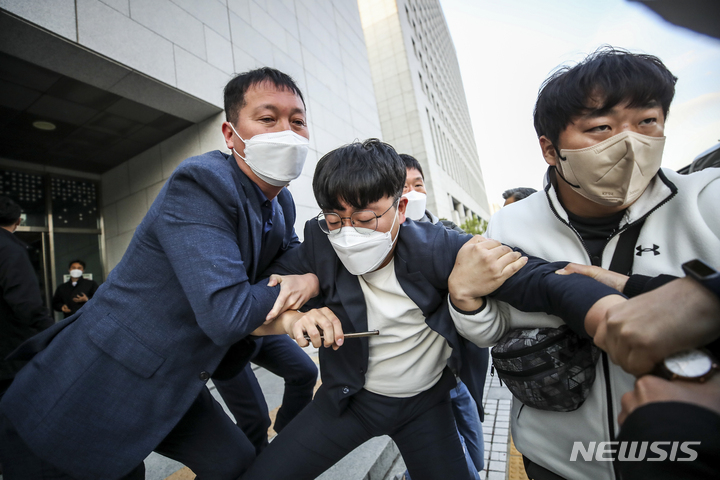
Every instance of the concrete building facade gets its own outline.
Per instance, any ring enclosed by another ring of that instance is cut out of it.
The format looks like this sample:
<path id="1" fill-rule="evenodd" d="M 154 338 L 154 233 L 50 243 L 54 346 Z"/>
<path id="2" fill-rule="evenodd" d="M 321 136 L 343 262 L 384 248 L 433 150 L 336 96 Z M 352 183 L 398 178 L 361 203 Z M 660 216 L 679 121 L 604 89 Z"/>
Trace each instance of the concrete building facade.
<path id="1" fill-rule="evenodd" d="M 490 211 L 455 50 L 439 0 L 358 0 L 373 80 L 384 141 L 390 143 L 401 153 L 407 153 L 417 158 L 423 168 L 428 196 L 428 209 L 440 217 L 452 220 L 459 224 L 472 215 L 488 220 Z"/>
<path id="2" fill-rule="evenodd" d="M 290 185 L 298 210 L 297 232 L 302 235 L 302 225 L 319 211 L 312 194 L 311 179 L 317 160 L 327 151 L 356 139 L 382 136 L 357 0 L 0 0 L 0 195 L 15 196 L 31 214 L 19 232 L 37 247 L 35 265 L 47 291 L 53 291 L 67 271 L 64 260 L 76 256 L 95 256 L 94 278 L 101 281 L 121 259 L 135 230 L 171 173 L 183 159 L 216 149 L 226 151 L 221 132 L 224 84 L 236 73 L 262 66 L 271 66 L 292 75 L 305 95 L 312 144 L 302 176 Z M 91 239 L 82 251 L 75 247 Z"/>

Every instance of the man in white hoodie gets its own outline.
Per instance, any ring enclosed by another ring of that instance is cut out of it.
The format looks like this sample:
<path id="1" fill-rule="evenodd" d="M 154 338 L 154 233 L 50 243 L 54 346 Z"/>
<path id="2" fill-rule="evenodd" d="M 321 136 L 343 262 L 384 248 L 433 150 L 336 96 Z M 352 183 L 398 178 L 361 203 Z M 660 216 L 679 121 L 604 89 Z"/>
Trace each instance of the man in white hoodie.
<path id="1" fill-rule="evenodd" d="M 658 58 L 606 47 L 600 49 L 575 66 L 559 69 L 541 87 L 533 118 L 544 160 L 549 164 L 544 190 L 500 210 L 490 221 L 488 237 L 550 261 L 567 261 L 616 271 L 614 286 L 628 296 L 648 291 L 683 273 L 680 264 L 699 257 L 714 265 L 720 265 L 720 217 L 716 211 L 720 196 L 720 169 L 711 169 L 685 176 L 660 167 L 664 142 L 664 125 L 674 93 L 675 78 Z M 618 479 L 612 458 L 624 455 L 609 444 L 586 460 L 582 455 L 572 455 L 574 449 L 587 449 L 616 439 L 622 394 L 632 390 L 636 378 L 622 370 L 603 352 L 596 366 L 596 377 L 585 402 L 573 412 L 556 412 L 536 409 L 514 400 L 511 416 L 511 427 L 515 445 L 523 455 L 530 479 Z M 561 326 L 564 321 L 554 316 L 522 312 L 491 300 L 482 320 L 457 326 L 461 334 L 481 346 L 493 346 L 510 330 Z M 605 328 L 602 319 L 592 322 L 589 315 L 585 322 L 567 325 L 579 335 L 593 337 Z M 469 288 L 457 268 L 449 285 L 450 291 Z M 459 253 L 457 263 L 472 269 L 470 250 Z"/>

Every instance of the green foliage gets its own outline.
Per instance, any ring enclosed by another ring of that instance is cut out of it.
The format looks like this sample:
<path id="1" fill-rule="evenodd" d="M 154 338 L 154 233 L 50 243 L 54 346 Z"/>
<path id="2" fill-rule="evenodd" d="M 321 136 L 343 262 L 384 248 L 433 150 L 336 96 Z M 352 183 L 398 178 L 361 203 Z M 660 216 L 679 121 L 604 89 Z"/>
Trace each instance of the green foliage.
<path id="1" fill-rule="evenodd" d="M 477 234 L 480 235 L 486 231 L 488 223 L 487 221 L 481 218 L 473 216 L 467 219 L 460 227 L 467 233 L 475 235 Z"/>

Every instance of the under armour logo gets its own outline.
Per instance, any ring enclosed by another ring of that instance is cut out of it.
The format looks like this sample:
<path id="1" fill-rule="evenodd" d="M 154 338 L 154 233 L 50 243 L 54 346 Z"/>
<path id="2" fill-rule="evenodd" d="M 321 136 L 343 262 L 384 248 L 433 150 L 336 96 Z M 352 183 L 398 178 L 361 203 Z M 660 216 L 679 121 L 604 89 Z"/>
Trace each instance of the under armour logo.
<path id="1" fill-rule="evenodd" d="M 658 245 L 653 244 L 653 248 L 643 248 L 642 245 L 637 246 L 636 249 L 637 251 L 636 256 L 641 256 L 645 252 L 653 252 L 654 256 L 660 255 L 659 249 Z"/>

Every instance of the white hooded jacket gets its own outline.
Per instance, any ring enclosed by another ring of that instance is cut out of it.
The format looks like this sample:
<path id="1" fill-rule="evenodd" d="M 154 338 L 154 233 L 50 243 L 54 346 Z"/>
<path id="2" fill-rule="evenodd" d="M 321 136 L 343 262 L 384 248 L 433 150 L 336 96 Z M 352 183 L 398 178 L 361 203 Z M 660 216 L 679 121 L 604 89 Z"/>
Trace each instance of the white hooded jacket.
<path id="1" fill-rule="evenodd" d="M 663 274 L 683 276 L 681 264 L 697 257 L 716 267 L 720 267 L 720 169 L 711 168 L 691 175 L 682 175 L 662 168 L 640 198 L 628 208 L 618 230 L 603 249 L 602 267 L 608 269 L 620 235 L 628 226 L 640 220 L 645 219 L 635 246 L 633 273 L 651 276 Z M 589 396 L 580 408 L 572 412 L 557 412 L 543 411 L 524 406 L 514 398 L 511 414 L 512 435 L 517 449 L 535 463 L 567 479 L 616 479 L 612 461 L 585 461 L 581 455 L 570 461 L 574 443 L 580 441 L 586 450 L 591 442 L 599 443 L 614 440 L 618 433 L 617 417 L 621 409 L 620 401 L 623 394 L 633 389 L 635 378 L 610 361 L 604 353 L 597 365 L 597 375 Z M 491 218 L 487 236 L 548 261 L 566 261 L 590 265 L 590 257 L 580 237 L 571 225 L 554 188 L 547 178 L 545 189 L 502 209 Z M 557 327 L 564 322 L 559 318 L 541 313 L 525 313 L 491 299 L 486 307 L 472 322 L 455 320 L 459 333 L 480 346 L 493 346 L 508 330 L 520 328 Z"/>

